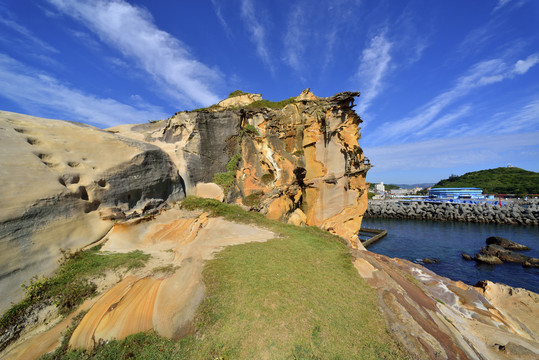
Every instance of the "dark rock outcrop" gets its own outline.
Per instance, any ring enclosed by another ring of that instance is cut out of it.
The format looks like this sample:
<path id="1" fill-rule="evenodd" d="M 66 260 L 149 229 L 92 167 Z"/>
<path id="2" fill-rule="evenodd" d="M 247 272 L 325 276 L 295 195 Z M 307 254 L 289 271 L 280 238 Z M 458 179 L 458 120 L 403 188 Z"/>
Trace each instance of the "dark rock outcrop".
<path id="1" fill-rule="evenodd" d="M 521 251 L 530 250 L 530 248 L 524 245 L 514 242 L 502 237 L 493 236 L 486 239 L 486 244 L 489 245 L 498 245 L 505 249 L 512 250 Z"/>

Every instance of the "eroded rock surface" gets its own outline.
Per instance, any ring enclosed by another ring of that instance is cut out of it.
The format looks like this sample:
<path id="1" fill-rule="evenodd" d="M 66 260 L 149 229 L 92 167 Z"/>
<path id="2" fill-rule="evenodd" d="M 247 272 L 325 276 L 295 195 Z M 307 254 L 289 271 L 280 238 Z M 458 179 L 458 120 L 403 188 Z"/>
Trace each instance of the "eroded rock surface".
<path id="1" fill-rule="evenodd" d="M 529 291 L 487 281 L 474 287 L 442 277 L 421 266 L 402 259 L 393 259 L 366 251 L 354 252 L 355 259 L 354 264 L 363 278 L 378 291 L 381 309 L 393 334 L 411 354 L 421 359 L 536 359 L 539 355 L 539 337 L 537 317 L 539 313 L 539 295 Z"/>
<path id="2" fill-rule="evenodd" d="M 362 216 L 367 206 L 367 192 L 365 186 L 365 177 L 370 165 L 366 160 L 358 142 L 360 138 L 358 129 L 361 119 L 353 110 L 354 97 L 360 96 L 358 92 L 344 92 L 328 98 L 319 98 L 307 89 L 297 97 L 296 101 L 280 109 L 242 107 L 223 110 L 222 107 L 212 107 L 203 111 L 178 113 L 169 119 L 154 124 L 126 125 L 110 129 L 123 135 L 155 144 L 170 154 L 186 182 L 187 194 L 195 194 L 197 183 L 213 181 L 215 174 L 227 172 L 232 179 L 230 186 L 224 186 L 226 201 L 247 205 L 263 213 L 272 219 L 286 221 L 299 208 L 306 217 L 306 224 L 320 227 L 347 239 L 354 248 L 362 247 L 356 235 L 361 225 Z M 236 155 L 242 156 L 235 169 L 227 169 L 227 164 Z"/>
<path id="3" fill-rule="evenodd" d="M 204 287 L 202 280 L 202 272 L 204 261 L 212 258 L 215 253 L 227 246 L 249 242 L 263 242 L 278 236 L 272 232 L 251 225 L 237 224 L 218 218 L 208 218 L 207 214 L 171 209 L 160 214 L 150 221 L 132 220 L 116 224 L 107 236 L 102 251 L 123 252 L 141 250 L 152 255 L 150 262 L 145 268 L 127 276 L 118 283 L 109 288 L 100 297 L 82 305 L 89 310 L 75 330 L 69 342 L 73 348 L 92 348 L 100 341 L 115 339 L 122 339 L 129 335 L 152 329 L 162 336 L 177 339 L 191 332 L 193 327 L 192 321 L 197 307 L 204 297 Z M 51 351 L 60 341 L 59 335 L 69 324 L 64 321 L 47 333 L 23 339 L 4 354 L 6 359 L 25 359 L 38 357 L 45 351 Z M 35 351 L 28 345 L 28 341 L 36 345 Z"/>
<path id="4" fill-rule="evenodd" d="M 125 210 L 141 207 L 150 199 L 181 199 L 184 195 L 183 183 L 169 156 L 154 145 L 117 136 L 90 126 L 64 121 L 43 119 L 7 112 L 0 112 L 0 199 L 1 203 L 0 224 L 0 285 L 2 292 L 0 299 L 0 312 L 6 311 L 12 301 L 18 300 L 22 293 L 20 284 L 36 274 L 48 274 L 57 267 L 56 261 L 60 254 L 59 248 L 79 248 L 103 237 L 114 223 L 100 219 L 99 211 L 111 207 L 119 207 Z"/>

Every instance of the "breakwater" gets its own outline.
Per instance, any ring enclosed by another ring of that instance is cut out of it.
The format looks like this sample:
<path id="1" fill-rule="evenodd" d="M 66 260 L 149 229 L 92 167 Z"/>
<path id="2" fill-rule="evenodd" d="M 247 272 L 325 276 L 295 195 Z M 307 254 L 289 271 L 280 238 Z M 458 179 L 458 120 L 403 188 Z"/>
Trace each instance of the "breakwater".
<path id="1" fill-rule="evenodd" d="M 440 221 L 458 221 L 463 222 L 486 223 L 525 225 L 539 225 L 539 201 L 530 201 L 526 203 L 513 202 L 509 202 L 502 206 L 486 203 L 471 204 L 443 202 L 412 201 L 406 200 L 370 200 L 364 216 L 376 218 L 414 219 Z"/>

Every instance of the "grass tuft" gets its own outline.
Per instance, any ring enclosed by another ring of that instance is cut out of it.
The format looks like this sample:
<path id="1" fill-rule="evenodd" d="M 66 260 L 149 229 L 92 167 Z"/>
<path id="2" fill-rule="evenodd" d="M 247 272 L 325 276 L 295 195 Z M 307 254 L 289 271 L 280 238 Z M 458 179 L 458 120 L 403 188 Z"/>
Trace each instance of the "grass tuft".
<path id="1" fill-rule="evenodd" d="M 20 302 L 9 309 L 0 320 L 0 332 L 5 331 L 8 327 L 23 323 L 23 316 L 30 307 L 39 303 L 54 303 L 62 315 L 67 315 L 87 298 L 95 294 L 96 286 L 89 279 L 102 275 L 105 270 L 116 270 L 120 268 L 125 268 L 129 269 L 144 266 L 144 262 L 149 259 L 150 255 L 145 254 L 139 250 L 124 254 L 108 253 L 99 252 L 101 246 L 96 246 L 86 251 L 72 252 L 62 250 L 63 256 L 60 267 L 56 273 L 49 278 L 35 276 L 30 280 L 28 285 L 22 285 L 25 290 L 25 298 Z"/>

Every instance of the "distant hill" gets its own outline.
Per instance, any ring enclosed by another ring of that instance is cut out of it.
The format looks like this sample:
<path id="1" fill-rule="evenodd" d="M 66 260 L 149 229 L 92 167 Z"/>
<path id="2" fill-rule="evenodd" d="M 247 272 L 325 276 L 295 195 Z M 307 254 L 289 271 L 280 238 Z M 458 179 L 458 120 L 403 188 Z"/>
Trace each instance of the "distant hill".
<path id="1" fill-rule="evenodd" d="M 440 181 L 433 187 L 475 187 L 482 188 L 484 193 L 491 194 L 539 194 L 539 173 L 525 170 L 520 168 L 512 167 L 499 167 L 499 168 L 470 172 L 460 176 L 453 175 L 446 179 Z"/>

